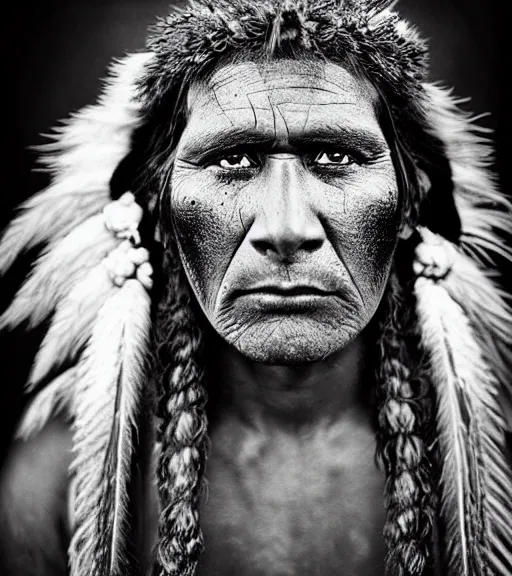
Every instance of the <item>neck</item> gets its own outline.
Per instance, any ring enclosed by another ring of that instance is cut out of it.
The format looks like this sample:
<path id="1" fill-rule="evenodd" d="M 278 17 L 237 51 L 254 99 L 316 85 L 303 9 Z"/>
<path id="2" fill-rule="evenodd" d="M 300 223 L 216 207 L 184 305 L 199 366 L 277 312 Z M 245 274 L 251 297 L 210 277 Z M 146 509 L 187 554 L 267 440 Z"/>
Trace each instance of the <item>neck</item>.
<path id="1" fill-rule="evenodd" d="M 369 415 L 368 404 L 368 383 L 365 379 L 365 364 L 367 347 L 364 336 L 360 335 L 357 339 L 333 355 L 321 361 L 297 366 L 268 365 L 251 361 L 216 336 L 212 336 L 207 348 L 212 351 L 207 362 L 209 381 L 209 402 L 214 420 L 226 413 L 234 414 L 250 425 L 288 427 L 293 428 L 312 425 L 354 416 Z"/>

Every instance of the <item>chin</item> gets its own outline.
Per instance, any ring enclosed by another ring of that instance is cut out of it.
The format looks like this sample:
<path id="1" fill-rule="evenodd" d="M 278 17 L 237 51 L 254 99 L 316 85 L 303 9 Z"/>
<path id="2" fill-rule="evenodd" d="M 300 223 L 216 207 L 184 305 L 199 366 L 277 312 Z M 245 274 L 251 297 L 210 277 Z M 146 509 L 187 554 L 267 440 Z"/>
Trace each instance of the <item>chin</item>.
<path id="1" fill-rule="evenodd" d="M 287 318 L 281 321 L 265 322 L 254 324 L 240 335 L 223 336 L 227 342 L 233 346 L 248 359 L 255 362 L 274 365 L 297 365 L 322 361 L 346 346 L 357 337 L 363 327 L 359 329 L 342 323 L 337 326 L 330 326 L 323 323 L 308 322 Z"/>

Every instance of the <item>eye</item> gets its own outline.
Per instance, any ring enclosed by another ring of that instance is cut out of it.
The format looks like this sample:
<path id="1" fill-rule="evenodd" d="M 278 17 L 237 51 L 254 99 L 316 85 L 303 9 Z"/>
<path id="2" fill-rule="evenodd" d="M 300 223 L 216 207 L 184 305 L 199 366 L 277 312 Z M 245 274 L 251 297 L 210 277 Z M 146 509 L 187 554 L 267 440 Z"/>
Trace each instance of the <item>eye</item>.
<path id="1" fill-rule="evenodd" d="M 349 155 L 343 152 L 339 151 L 321 151 L 316 157 L 314 161 L 315 163 L 320 165 L 335 166 L 340 166 L 349 165 L 355 163 L 355 159 Z"/>
<path id="2" fill-rule="evenodd" d="M 233 154 L 219 159 L 217 163 L 221 168 L 226 169 L 238 169 L 251 168 L 257 166 L 257 162 L 256 162 L 250 157 L 246 154 Z"/>

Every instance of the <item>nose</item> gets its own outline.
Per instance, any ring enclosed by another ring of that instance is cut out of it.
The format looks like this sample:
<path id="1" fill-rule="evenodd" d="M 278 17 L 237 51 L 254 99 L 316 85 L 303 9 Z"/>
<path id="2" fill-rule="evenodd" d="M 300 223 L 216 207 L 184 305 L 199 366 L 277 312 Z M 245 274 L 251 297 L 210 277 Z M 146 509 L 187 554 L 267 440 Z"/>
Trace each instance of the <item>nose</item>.
<path id="1" fill-rule="evenodd" d="M 284 261 L 294 260 L 300 252 L 313 252 L 321 248 L 326 238 L 324 229 L 317 215 L 312 208 L 306 182 L 301 173 L 303 169 L 300 160 L 295 157 L 287 155 L 277 157 L 268 158 L 262 178 L 264 178 L 262 200 L 249 234 L 249 239 L 253 247 L 260 253 L 276 257 Z"/>

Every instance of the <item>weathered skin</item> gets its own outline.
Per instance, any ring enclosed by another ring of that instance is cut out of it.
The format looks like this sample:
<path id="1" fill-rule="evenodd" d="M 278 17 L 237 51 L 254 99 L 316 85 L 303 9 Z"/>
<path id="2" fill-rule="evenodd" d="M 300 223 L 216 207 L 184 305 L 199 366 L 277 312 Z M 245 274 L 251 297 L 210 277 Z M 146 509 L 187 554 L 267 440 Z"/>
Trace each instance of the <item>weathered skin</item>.
<path id="1" fill-rule="evenodd" d="M 216 331 L 246 356 L 254 360 L 279 364 L 321 360 L 349 343 L 361 331 L 373 315 L 383 291 L 397 238 L 397 185 L 392 159 L 376 115 L 376 94 L 370 86 L 334 64 L 279 61 L 264 65 L 244 63 L 222 67 L 206 84 L 199 84 L 189 97 L 190 116 L 178 147 L 171 185 L 171 203 L 182 259 L 199 301 Z M 269 307 L 261 293 L 248 295 L 238 291 L 265 286 L 313 286 L 329 293 L 303 304 L 291 303 Z M 242 167 L 251 157 L 255 159 L 255 166 Z M 340 162 L 324 163 L 338 153 Z"/>
<path id="2" fill-rule="evenodd" d="M 374 314 L 385 285 L 398 234 L 396 177 L 390 153 L 375 113 L 376 95 L 368 84 L 333 64 L 278 61 L 266 64 L 243 63 L 222 67 L 205 83 L 195 85 L 189 96 L 189 119 L 177 151 L 170 196 L 182 258 L 198 300 L 217 334 L 208 342 L 211 450 L 207 468 L 208 496 L 200 508 L 207 549 L 200 562 L 199 576 L 235 575 L 252 576 L 370 576 L 383 574 L 384 477 L 374 463 L 375 442 L 368 402 L 368 348 L 364 329 Z M 11 459 L 2 491 L 12 496 L 11 504 L 30 533 L 38 533 L 27 507 L 41 505 L 41 485 L 57 494 L 67 482 L 65 466 L 44 467 L 51 480 L 31 483 L 36 496 L 30 500 L 16 492 L 17 475 L 27 473 L 22 450 Z M 49 521 L 32 540 L 6 535 L 13 546 L 33 546 L 32 556 L 42 555 L 49 528 L 56 518 L 66 518 L 65 511 L 50 507 L 40 514 Z M 156 537 L 156 513 L 144 509 L 150 541 Z M 60 427 L 54 434 L 69 457 L 68 432 Z M 245 148 L 232 150 L 227 132 L 240 134 Z M 247 294 L 236 291 L 258 287 L 261 293 Z M 55 442 L 51 433 L 38 442 Z M 299 295 L 284 292 L 297 286 Z"/>

